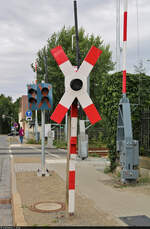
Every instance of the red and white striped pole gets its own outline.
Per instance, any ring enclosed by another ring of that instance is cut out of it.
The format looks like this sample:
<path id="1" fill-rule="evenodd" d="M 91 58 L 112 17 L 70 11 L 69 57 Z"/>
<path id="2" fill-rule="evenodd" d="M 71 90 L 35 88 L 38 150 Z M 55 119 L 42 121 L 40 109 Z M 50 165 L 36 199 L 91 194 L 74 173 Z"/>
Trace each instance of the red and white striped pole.
<path id="1" fill-rule="evenodd" d="M 67 189 L 69 185 L 69 189 L 67 192 L 67 203 L 68 213 L 73 216 L 75 209 L 75 160 L 77 155 L 76 151 L 77 139 L 77 122 L 78 110 L 76 100 L 78 100 L 89 119 L 92 124 L 94 124 L 102 119 L 101 118 L 95 106 L 92 101 L 87 92 L 87 78 L 89 74 L 93 68 L 102 52 L 102 51 L 94 46 L 92 46 L 77 72 L 75 72 L 73 67 L 61 46 L 59 46 L 51 50 L 51 52 L 57 63 L 65 76 L 65 92 L 56 108 L 51 116 L 52 120 L 58 123 L 61 123 L 66 113 L 71 105 L 71 124 L 68 130 L 70 130 L 69 149 L 69 157 L 67 157 Z M 78 90 L 75 89 L 73 84 L 76 80 L 82 84 L 80 89 Z"/>
<path id="2" fill-rule="evenodd" d="M 77 154 L 76 148 L 77 144 L 77 123 L 78 111 L 77 104 L 73 103 L 71 107 L 71 129 L 70 144 L 69 167 L 69 177 L 68 181 L 69 185 L 68 200 L 68 212 L 70 215 L 74 214 L 75 210 L 75 166 Z"/>
<path id="3" fill-rule="evenodd" d="M 125 96 L 126 94 L 126 57 L 127 41 L 127 4 L 128 4 L 127 0 L 124 0 L 124 16 L 123 31 L 123 79 L 122 88 L 122 92 Z"/>

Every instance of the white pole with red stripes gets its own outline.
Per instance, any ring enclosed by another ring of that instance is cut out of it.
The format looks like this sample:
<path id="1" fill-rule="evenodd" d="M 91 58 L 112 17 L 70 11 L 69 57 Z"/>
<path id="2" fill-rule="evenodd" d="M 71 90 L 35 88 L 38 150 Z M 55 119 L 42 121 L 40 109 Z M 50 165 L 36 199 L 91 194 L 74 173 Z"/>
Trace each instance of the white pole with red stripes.
<path id="1" fill-rule="evenodd" d="M 94 46 L 92 46 L 80 67 L 77 72 L 74 71 L 74 67 L 71 64 L 69 60 L 61 46 L 59 46 L 51 50 L 51 52 L 56 61 L 59 66 L 65 77 L 65 92 L 59 103 L 50 118 L 57 123 L 61 123 L 71 105 L 71 129 L 69 149 L 69 173 L 67 177 L 68 179 L 68 214 L 73 215 L 75 211 L 75 166 L 77 154 L 76 150 L 77 140 L 77 121 L 78 111 L 77 106 L 74 102 L 77 98 L 89 119 L 92 124 L 94 124 L 102 119 L 87 92 L 87 78 L 89 74 L 93 68 L 102 52 L 102 51 Z"/>
<path id="2" fill-rule="evenodd" d="M 75 166 L 77 154 L 76 148 L 77 144 L 77 123 L 78 109 L 76 104 L 72 104 L 71 109 L 71 129 L 70 144 L 70 148 L 69 165 L 69 169 L 68 184 L 69 182 L 68 189 L 69 187 L 68 194 L 68 213 L 70 214 L 74 214 L 75 210 Z"/>
<path id="3" fill-rule="evenodd" d="M 127 0 L 124 0 L 124 13 L 123 18 L 124 16 L 123 29 L 123 79 L 122 92 L 125 97 L 126 94 L 126 57 L 127 41 L 127 2 L 128 4 Z"/>

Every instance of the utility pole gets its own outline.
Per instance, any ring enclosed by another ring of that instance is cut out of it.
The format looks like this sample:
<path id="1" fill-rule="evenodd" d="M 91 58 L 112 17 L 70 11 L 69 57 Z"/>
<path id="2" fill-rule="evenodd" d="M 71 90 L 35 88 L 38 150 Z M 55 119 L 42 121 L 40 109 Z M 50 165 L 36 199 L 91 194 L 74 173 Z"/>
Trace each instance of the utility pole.
<path id="1" fill-rule="evenodd" d="M 41 108 L 42 127 L 42 176 L 48 176 L 49 174 L 47 168 L 46 170 L 45 161 L 45 108 L 43 111 Z M 47 60 L 45 50 L 44 51 L 45 55 L 44 56 L 44 62 L 45 70 L 44 79 L 43 83 L 45 83 L 46 80 L 47 82 L 47 74 L 48 76 L 47 71 Z"/>
<path id="2" fill-rule="evenodd" d="M 45 110 L 41 110 L 42 127 L 42 176 L 45 176 L 47 174 L 48 176 L 48 173 L 46 173 L 45 160 Z M 46 75 L 46 71 L 47 67 L 46 62 L 46 58 L 44 54 L 44 60 L 45 70 L 44 79 L 43 83 L 45 83 Z"/>
<path id="3" fill-rule="evenodd" d="M 77 4 L 76 0 L 74 0 L 74 13 L 75 25 L 76 39 L 76 60 L 78 70 L 80 66 L 80 55 L 79 46 L 79 42 L 78 27 L 77 12 Z"/>
<path id="4" fill-rule="evenodd" d="M 46 175 L 45 160 L 45 110 L 41 110 L 42 122 L 42 176 L 45 176 Z"/>

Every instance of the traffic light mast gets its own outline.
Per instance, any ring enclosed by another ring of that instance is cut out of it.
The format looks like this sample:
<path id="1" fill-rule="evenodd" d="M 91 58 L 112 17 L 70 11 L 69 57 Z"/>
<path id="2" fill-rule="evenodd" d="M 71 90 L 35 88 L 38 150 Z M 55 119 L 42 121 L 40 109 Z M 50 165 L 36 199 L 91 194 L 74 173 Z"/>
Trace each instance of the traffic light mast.
<path id="1" fill-rule="evenodd" d="M 38 86 L 37 91 L 38 99 L 37 108 L 41 110 L 42 124 L 42 165 L 41 172 L 39 169 L 39 175 L 41 176 L 45 176 L 49 175 L 48 172 L 48 171 L 45 166 L 45 110 L 51 110 L 52 108 L 52 85 L 47 83 L 39 83 Z"/>
<path id="2" fill-rule="evenodd" d="M 39 111 L 35 110 L 35 134 L 36 142 L 37 144 L 39 139 L 38 138 L 38 112 Z M 35 78 L 35 84 L 37 84 L 37 63 L 35 63 L 35 75 L 36 73 Z"/>
<path id="3" fill-rule="evenodd" d="M 48 175 L 48 171 L 45 167 L 45 110 L 51 110 L 52 108 L 52 86 L 53 85 L 44 83 L 40 83 L 38 84 L 34 84 L 28 85 L 28 105 L 30 110 L 35 110 L 33 111 L 41 110 L 42 122 L 42 148 L 41 165 L 41 169 L 42 170 L 38 169 L 38 175 L 42 176 L 46 176 Z"/>

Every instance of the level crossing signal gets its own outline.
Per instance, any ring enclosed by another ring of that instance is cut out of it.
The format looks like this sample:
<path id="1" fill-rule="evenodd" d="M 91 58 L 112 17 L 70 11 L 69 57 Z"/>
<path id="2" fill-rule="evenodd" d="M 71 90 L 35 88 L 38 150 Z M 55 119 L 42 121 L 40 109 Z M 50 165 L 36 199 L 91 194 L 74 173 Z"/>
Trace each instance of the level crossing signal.
<path id="1" fill-rule="evenodd" d="M 65 92 L 54 111 L 50 118 L 57 123 L 61 123 L 65 115 L 70 108 L 71 107 L 70 133 L 69 146 L 68 152 L 69 156 L 67 158 L 68 167 L 67 176 L 68 177 L 67 182 L 67 206 L 69 214 L 74 214 L 75 206 L 75 168 L 76 158 L 77 150 L 76 152 L 77 140 L 77 122 L 78 110 L 77 106 L 74 102 L 75 98 L 78 100 L 91 123 L 94 124 L 102 119 L 91 99 L 87 92 L 87 79 L 89 75 L 101 54 L 103 52 L 94 46 L 92 46 L 82 63 L 79 69 L 78 68 L 76 72 L 74 69 L 63 49 L 61 46 L 57 46 L 50 51 L 59 66 L 65 77 Z"/>
<path id="2" fill-rule="evenodd" d="M 37 105 L 38 109 L 43 110 L 48 110 L 52 109 L 52 88 L 51 84 L 43 83 L 39 83 L 38 86 L 37 90 L 38 94 L 38 103 Z"/>
<path id="3" fill-rule="evenodd" d="M 51 49 L 51 53 L 59 66 L 65 77 L 65 92 L 57 106 L 54 111 L 50 118 L 57 123 L 61 123 L 65 115 L 69 109 L 75 99 L 76 98 L 77 98 L 91 123 L 92 124 L 94 124 L 102 119 L 92 101 L 87 92 L 87 78 L 92 70 L 102 52 L 102 51 L 94 46 L 92 46 L 80 67 L 77 72 L 73 70 L 75 69 L 74 68 L 70 62 L 63 49 L 61 46 L 56 46 L 58 47 Z"/>
<path id="4" fill-rule="evenodd" d="M 40 83 L 38 84 L 34 84 L 28 85 L 28 105 L 29 109 L 33 111 L 34 110 L 51 110 L 52 108 L 52 102 L 53 104 L 52 97 L 52 85 L 50 84 L 44 83 Z"/>
<path id="5" fill-rule="evenodd" d="M 31 85 L 28 85 L 28 106 L 30 110 L 37 110 L 37 85 L 33 84 L 29 84 Z"/>

